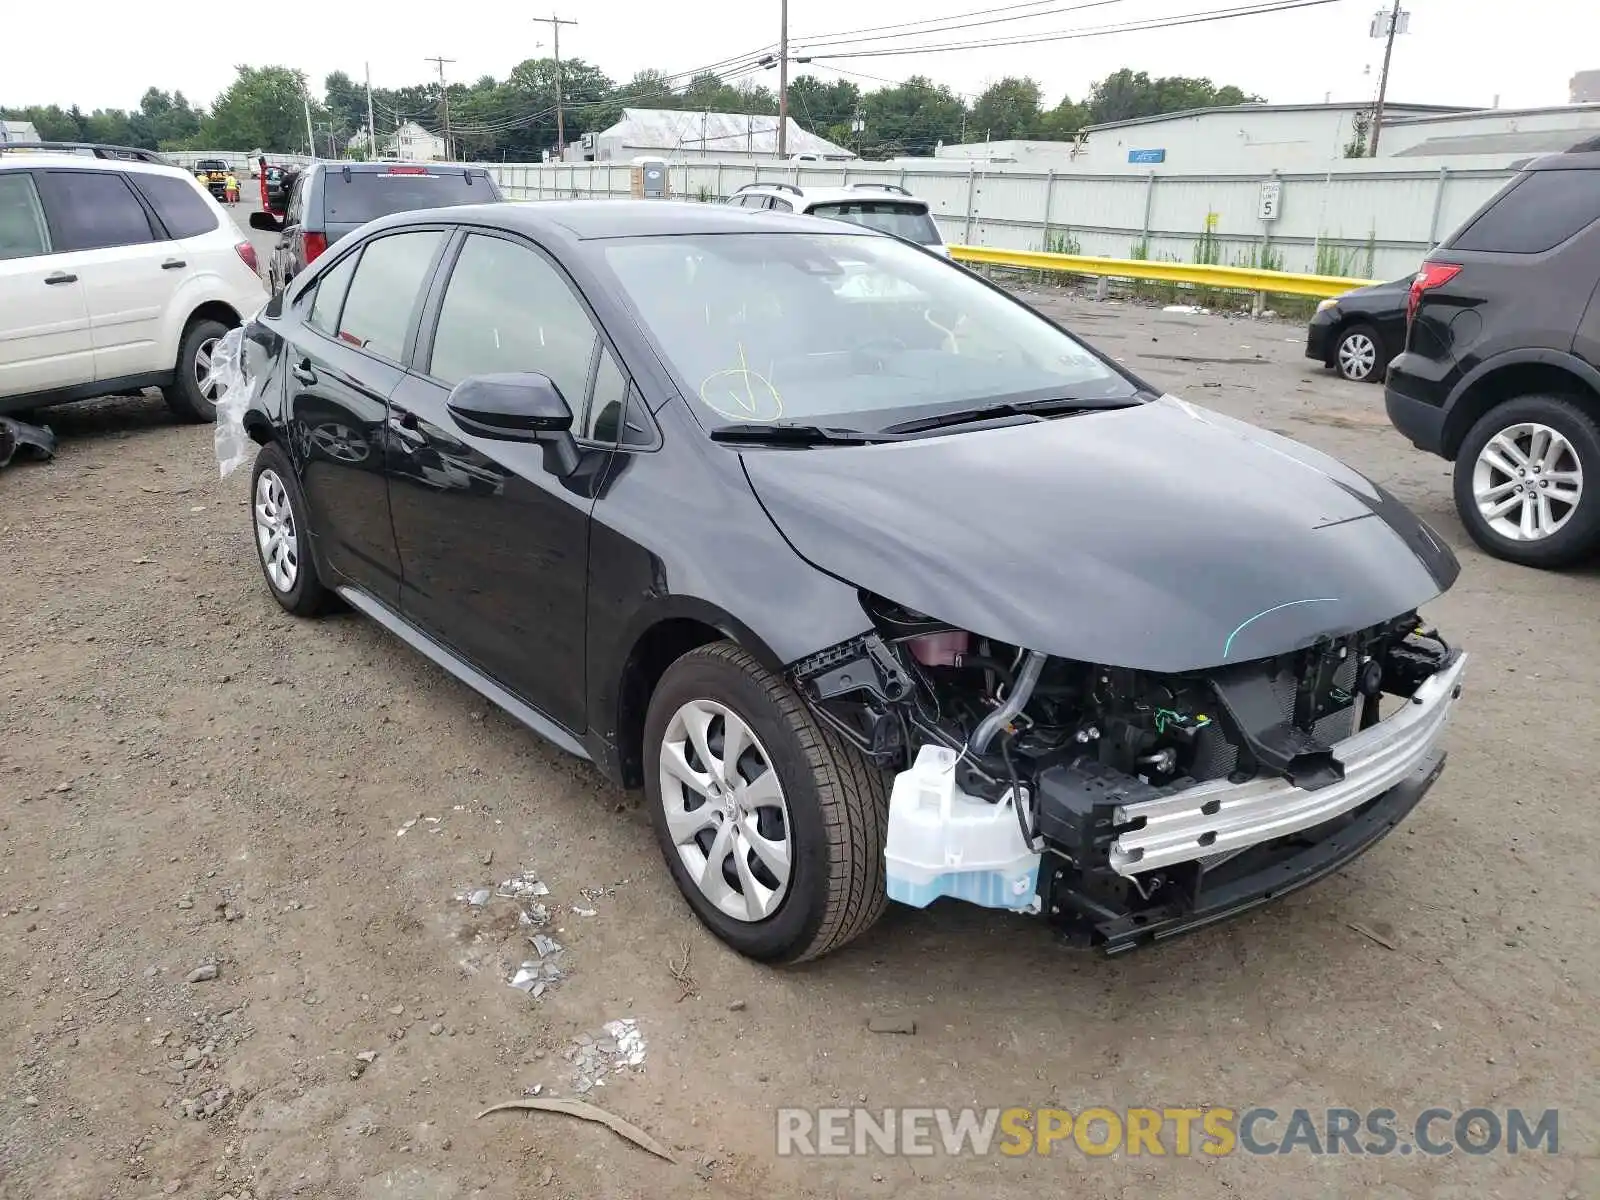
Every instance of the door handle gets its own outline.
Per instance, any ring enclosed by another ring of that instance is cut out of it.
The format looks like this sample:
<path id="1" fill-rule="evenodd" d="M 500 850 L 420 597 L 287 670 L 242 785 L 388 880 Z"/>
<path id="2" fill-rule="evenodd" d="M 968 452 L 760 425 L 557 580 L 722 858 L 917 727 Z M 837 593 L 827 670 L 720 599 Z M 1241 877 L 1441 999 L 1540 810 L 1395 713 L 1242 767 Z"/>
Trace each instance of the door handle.
<path id="1" fill-rule="evenodd" d="M 53 285 L 77 282 L 78 277 L 74 274 L 58 271 L 46 277 L 43 282 L 47 285 Z"/>
<path id="2" fill-rule="evenodd" d="M 185 268 L 187 264 L 184 260 L 172 259 L 168 259 L 161 264 L 161 269 L 166 270 Z"/>
<path id="3" fill-rule="evenodd" d="M 291 369 L 291 373 L 294 378 L 302 383 L 309 385 L 316 383 L 318 376 L 309 363 L 309 359 L 295 365 Z"/>

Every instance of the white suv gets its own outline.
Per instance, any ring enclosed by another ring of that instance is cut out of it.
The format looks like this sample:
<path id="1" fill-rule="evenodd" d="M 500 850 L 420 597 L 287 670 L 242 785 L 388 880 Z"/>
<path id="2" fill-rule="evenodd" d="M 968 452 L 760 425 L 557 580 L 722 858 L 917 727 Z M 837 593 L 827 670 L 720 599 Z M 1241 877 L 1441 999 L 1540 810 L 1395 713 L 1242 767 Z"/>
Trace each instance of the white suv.
<path id="1" fill-rule="evenodd" d="M 214 421 L 217 391 L 210 369 L 210 351 L 226 331 L 257 311 L 267 301 L 253 249 L 224 211 L 189 172 L 143 150 L 85 145 L 40 143 L 0 147 L 0 413 L 25 411 L 57 403 L 159 387 L 176 416 L 191 421 Z"/>
<path id="2" fill-rule="evenodd" d="M 928 204 L 897 185 L 878 183 L 861 183 L 840 187 L 801 187 L 790 183 L 758 182 L 740 187 L 726 202 L 730 205 L 752 209 L 799 213 L 843 221 L 885 232 L 918 244 L 935 253 L 950 257 Z"/>

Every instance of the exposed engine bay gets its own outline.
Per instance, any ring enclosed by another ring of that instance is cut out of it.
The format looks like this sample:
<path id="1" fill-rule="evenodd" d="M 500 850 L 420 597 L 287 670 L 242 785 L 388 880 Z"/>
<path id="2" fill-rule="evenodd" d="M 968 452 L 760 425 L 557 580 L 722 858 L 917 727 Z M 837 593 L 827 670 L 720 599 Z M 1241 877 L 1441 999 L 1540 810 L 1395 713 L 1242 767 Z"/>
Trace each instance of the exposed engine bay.
<path id="1" fill-rule="evenodd" d="M 988 902 L 993 882 L 973 890 L 958 879 L 1004 859 L 1000 906 L 1045 913 L 1085 941 L 1114 951 L 1158 935 L 1168 926 L 1195 924 L 1229 881 L 1254 880 L 1266 869 L 1356 836 L 1355 824 L 1366 819 L 1369 845 L 1390 828 L 1370 815 L 1412 782 L 1417 800 L 1443 764 L 1437 747 L 1465 659 L 1411 611 L 1364 630 L 1259 660 L 1223 664 L 1200 672 L 1164 675 L 1054 657 L 986 639 L 866 594 L 862 597 L 877 632 L 795 664 L 792 678 L 818 718 L 896 777 L 889 832 L 891 897 L 920 905 L 937 894 Z M 933 844 L 913 868 L 921 886 L 896 894 L 896 828 L 900 844 Z M 1005 851 L 975 849 L 976 839 L 995 847 L 1002 813 L 1010 843 Z M 1026 862 L 1031 875 L 1003 874 Z"/>

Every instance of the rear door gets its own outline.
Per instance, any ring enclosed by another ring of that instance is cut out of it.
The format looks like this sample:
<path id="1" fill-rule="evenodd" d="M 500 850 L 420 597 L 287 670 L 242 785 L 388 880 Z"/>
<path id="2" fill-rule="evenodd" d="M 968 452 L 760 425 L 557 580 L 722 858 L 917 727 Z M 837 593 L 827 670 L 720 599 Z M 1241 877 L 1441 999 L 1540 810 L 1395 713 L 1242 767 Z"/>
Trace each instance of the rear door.
<path id="1" fill-rule="evenodd" d="M 627 385 L 595 323 L 565 274 L 539 250 L 520 240 L 473 231 L 463 239 L 428 329 L 419 340 L 415 369 L 393 394 L 389 466 L 394 527 L 403 569 L 402 611 L 413 622 L 564 727 L 579 733 L 585 728 L 585 610 L 589 516 L 594 503 L 592 482 L 609 462 Z M 539 372 L 552 379 L 571 409 L 583 459 L 576 475 L 564 479 L 547 471 L 540 446 L 472 437 L 457 427 L 445 408 L 450 389 L 470 374 Z M 604 396 L 593 412 L 611 427 L 602 435 L 590 423 L 588 398 L 597 374 Z"/>
<path id="2" fill-rule="evenodd" d="M 83 286 L 70 262 L 72 255 L 55 255 L 42 204 L 31 172 L 17 170 L 0 171 L 0 397 L 65 388 L 91 382 L 95 376 L 88 309 Z"/>
<path id="3" fill-rule="evenodd" d="M 447 168 L 418 165 L 395 164 L 379 168 L 329 167 L 321 178 L 320 222 L 330 245 L 368 221 L 399 212 L 489 202 L 498 199 L 485 172 L 480 169 Z"/>
<path id="4" fill-rule="evenodd" d="M 103 383 L 173 369 L 177 347 L 162 344 L 163 316 L 182 281 L 183 271 L 172 265 L 182 260 L 159 243 L 147 209 L 121 171 L 46 168 L 35 173 L 55 246 L 69 255 L 72 265 L 64 268 L 78 275 L 88 306 L 94 357 L 94 380 Z"/>
<path id="5" fill-rule="evenodd" d="M 420 305 L 446 237 L 440 229 L 392 233 L 372 239 L 330 265 L 313 284 L 312 291 L 293 300 L 299 320 L 289 323 L 288 423 L 321 560 L 344 582 L 353 583 L 393 608 L 399 604 L 400 564 L 394 541 L 387 486 L 383 472 L 388 397 L 401 378 Z"/>

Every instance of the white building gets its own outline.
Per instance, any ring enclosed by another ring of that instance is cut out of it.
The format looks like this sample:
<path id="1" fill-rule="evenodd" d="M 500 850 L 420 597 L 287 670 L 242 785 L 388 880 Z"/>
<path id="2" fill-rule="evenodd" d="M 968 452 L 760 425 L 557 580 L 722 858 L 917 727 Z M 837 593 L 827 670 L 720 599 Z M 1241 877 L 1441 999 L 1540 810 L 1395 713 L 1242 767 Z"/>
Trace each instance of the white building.
<path id="1" fill-rule="evenodd" d="M 626 108 L 620 121 L 604 131 L 587 133 L 567 147 L 563 159 L 569 162 L 627 162 L 638 156 L 657 156 L 673 161 L 716 159 L 727 161 L 776 161 L 778 156 L 778 118 L 774 116 L 678 110 Z M 852 152 L 804 130 L 791 117 L 786 126 L 786 155 L 817 155 L 822 161 L 849 161 L 858 157 Z"/>
<path id="2" fill-rule="evenodd" d="M 1450 114 L 1396 116 L 1392 121 L 1386 114 L 1379 145 L 1379 157 L 1435 158 L 1482 154 L 1517 154 L 1534 155 L 1565 151 L 1578 144 L 1600 138 L 1600 102 L 1524 109 L 1489 109 Z"/>
<path id="3" fill-rule="evenodd" d="M 0 142 L 37 142 L 41 140 L 36 128 L 32 123 L 23 121 L 0 120 Z"/>
<path id="4" fill-rule="evenodd" d="M 443 138 L 432 133 L 415 122 L 407 121 L 389 134 L 379 134 L 380 157 L 409 162 L 443 161 L 446 157 L 446 146 Z M 364 130 L 353 135 L 348 146 L 353 150 L 366 148 L 367 136 Z"/>
<path id="5" fill-rule="evenodd" d="M 1318 104 L 1258 104 L 1199 109 L 1086 127 L 1080 135 L 1081 148 L 1070 160 L 1077 169 L 1111 170 L 1163 165 L 1174 170 L 1271 170 L 1323 165 L 1344 157 L 1346 147 L 1363 140 L 1371 105 L 1366 102 Z M 1386 104 L 1384 127 L 1387 134 L 1392 121 L 1464 113 L 1472 110 L 1442 105 Z M 1387 152 L 1386 136 L 1380 138 L 1380 153 Z"/>

